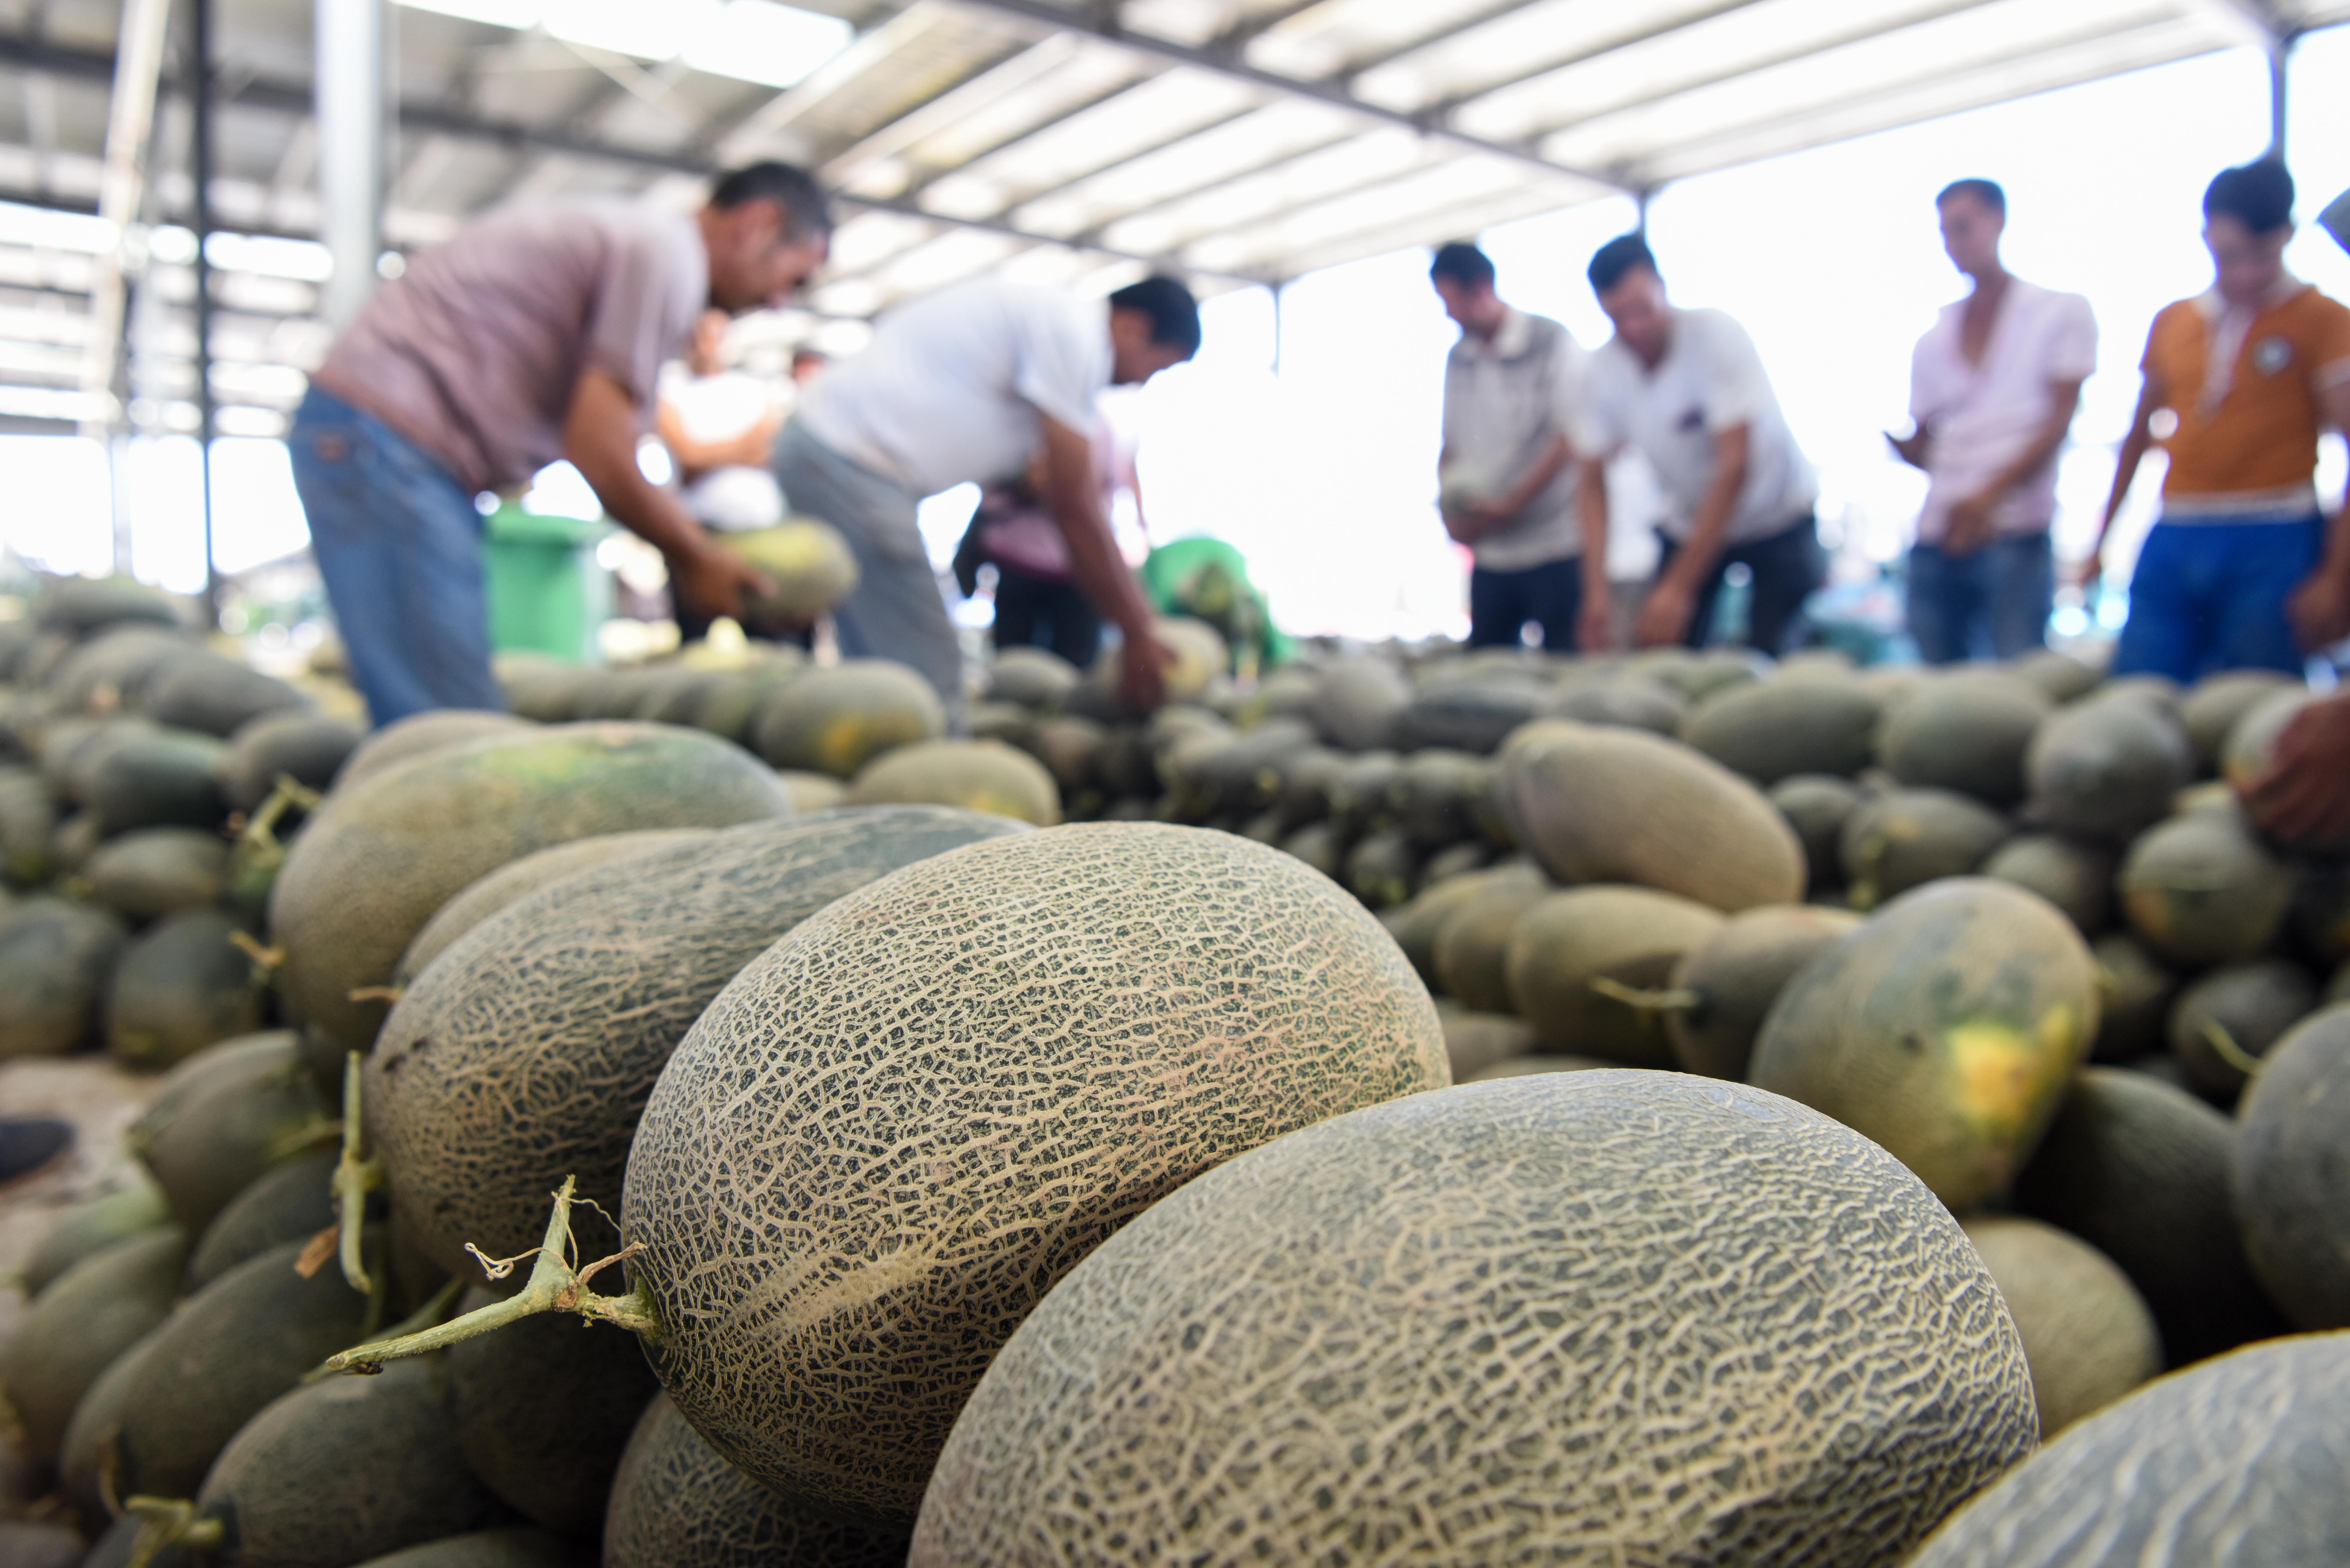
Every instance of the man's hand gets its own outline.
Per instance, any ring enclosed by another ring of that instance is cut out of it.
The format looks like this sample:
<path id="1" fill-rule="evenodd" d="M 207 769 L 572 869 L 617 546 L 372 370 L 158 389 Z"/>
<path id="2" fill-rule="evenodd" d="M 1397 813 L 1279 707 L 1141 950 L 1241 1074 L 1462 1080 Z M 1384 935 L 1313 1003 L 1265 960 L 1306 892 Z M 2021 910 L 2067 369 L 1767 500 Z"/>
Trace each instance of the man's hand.
<path id="1" fill-rule="evenodd" d="M 744 621 L 747 599 L 769 597 L 776 591 L 775 583 L 743 557 L 705 540 L 667 556 L 672 590 L 682 607 L 712 619 L 723 617 Z"/>
<path id="2" fill-rule="evenodd" d="M 1952 504 L 1948 513 L 1946 531 L 1941 545 L 1945 554 L 1954 556 L 1967 556 L 1992 541 L 1996 500 L 1983 493 L 1961 498 Z"/>
<path id="3" fill-rule="evenodd" d="M 781 421 L 770 414 L 731 443 L 727 457 L 733 465 L 750 467 L 765 467 L 770 460 L 775 439 L 781 428 Z"/>
<path id="4" fill-rule="evenodd" d="M 2293 590 L 2287 601 L 2287 613 L 2303 649 L 2313 652 L 2335 644 L 2350 634 L 2350 585 L 2344 574 L 2323 566 Z"/>
<path id="5" fill-rule="evenodd" d="M 1926 467 L 1929 443 L 1928 429 L 1921 426 L 1907 437 L 1898 436 L 1889 431 L 1886 432 L 1886 438 L 1897 455 L 1907 463 L 1922 470 Z"/>
<path id="6" fill-rule="evenodd" d="M 1695 597 L 1693 590 L 1669 572 L 1659 577 L 1643 602 L 1636 622 L 1635 639 L 1638 647 L 1650 648 L 1679 645 L 1685 640 L 1694 611 Z"/>
<path id="7" fill-rule="evenodd" d="M 2282 845 L 2329 848 L 2350 838 L 2350 696 L 2338 696 L 2304 706 L 2279 735 L 2270 764 L 2241 791 L 2245 805 L 2257 826 Z"/>
<path id="8" fill-rule="evenodd" d="M 2077 562 L 2072 563 L 2066 570 L 2066 575 L 2073 586 L 2079 589 L 2085 598 L 2094 597 L 2103 574 L 2102 548 L 2102 544 Z"/>
<path id="9" fill-rule="evenodd" d="M 1126 630 L 1120 649 L 1119 696 L 1124 704 L 1134 711 L 1146 712 L 1156 710 L 1166 701 L 1164 672 L 1177 656 L 1143 626 Z"/>
<path id="10" fill-rule="evenodd" d="M 1585 653 L 1600 653 L 1613 650 L 1616 639 L 1614 607 L 1611 597 L 1605 589 L 1596 593 L 1586 585 L 1578 613 L 1576 629 L 1578 648 Z"/>

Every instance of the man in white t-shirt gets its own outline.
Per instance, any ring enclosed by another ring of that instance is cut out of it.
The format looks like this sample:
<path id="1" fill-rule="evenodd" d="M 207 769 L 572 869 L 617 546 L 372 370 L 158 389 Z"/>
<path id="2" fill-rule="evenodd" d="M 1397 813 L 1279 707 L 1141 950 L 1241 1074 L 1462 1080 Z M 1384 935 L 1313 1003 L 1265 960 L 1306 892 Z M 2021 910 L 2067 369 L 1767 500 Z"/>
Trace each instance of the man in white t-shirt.
<path id="1" fill-rule="evenodd" d="M 1773 655 L 1783 652 L 1805 600 L 1825 577 L 1814 522 L 1816 476 L 1792 436 L 1752 340 L 1737 322 L 1719 310 L 1672 307 L 1653 254 L 1641 234 L 1615 239 L 1594 254 L 1587 275 L 1617 334 L 1592 355 L 1575 428 L 1583 456 L 1581 495 L 1587 540 L 1607 537 L 1608 504 L 1604 466 L 1627 447 L 1643 453 L 1659 480 L 1665 503 L 1661 566 L 1636 618 L 1635 639 L 1641 646 L 1702 645 L 1712 628 L 1716 597 L 1730 568 L 1742 565 L 1752 576 L 1752 607 L 1746 642 Z M 1605 602 L 1586 598 L 1582 643 L 1587 649 L 1605 648 L 1612 638 Z"/>
<path id="2" fill-rule="evenodd" d="M 861 567 L 860 586 L 834 613 L 844 653 L 899 660 L 925 674 L 957 712 L 962 697 L 961 652 L 915 520 L 920 500 L 964 482 L 990 483 L 1021 474 L 1042 446 L 1045 500 L 1066 541 L 1073 580 L 1122 634 L 1120 693 L 1132 707 L 1151 708 L 1161 700 L 1167 652 L 1151 633 L 1148 604 L 1118 552 L 1102 503 L 1092 449 L 1098 396 L 1111 384 L 1137 384 L 1195 354 L 1201 337 L 1196 301 L 1179 280 L 1154 275 L 1099 301 L 1081 300 L 1052 289 L 989 276 L 952 286 L 885 314 L 865 352 L 827 370 L 808 390 L 774 448 L 775 472 L 795 510 L 830 522 L 847 536 Z"/>
<path id="3" fill-rule="evenodd" d="M 1913 355 L 1911 405 L 1914 434 L 1889 438 L 1901 457 L 1928 472 L 1930 483 L 1909 561 L 1908 624 L 1928 663 L 2012 657 L 2043 645 L 2055 586 L 2049 531 L 2056 508 L 2056 462 L 2097 353 L 2095 323 L 2086 298 L 2038 286 L 2007 274 L 1998 252 L 2007 213 L 2004 192 L 1993 182 L 1970 178 L 1950 185 L 1937 199 L 1945 250 L 1974 286 L 1967 298 L 1945 307 Z"/>
<path id="4" fill-rule="evenodd" d="M 731 317 L 712 310 L 699 318 L 682 360 L 663 368 L 655 427 L 678 468 L 681 501 L 691 516 L 714 533 L 742 532 L 771 526 L 784 516 L 784 498 L 765 459 L 782 422 L 776 395 L 761 379 L 725 364 L 723 346 Z"/>

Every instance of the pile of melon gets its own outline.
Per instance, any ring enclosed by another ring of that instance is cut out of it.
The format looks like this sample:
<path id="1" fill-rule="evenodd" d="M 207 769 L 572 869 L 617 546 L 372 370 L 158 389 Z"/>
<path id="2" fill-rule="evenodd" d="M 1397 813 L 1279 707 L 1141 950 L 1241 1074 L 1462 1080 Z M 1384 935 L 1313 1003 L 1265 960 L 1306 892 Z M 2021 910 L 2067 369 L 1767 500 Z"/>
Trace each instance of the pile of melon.
<path id="1" fill-rule="evenodd" d="M 0 1530 L 6 1561 L 390 1568 L 1218 1562 L 2188 1563 L 2252 1539 L 2272 1562 L 2324 1561 L 2350 1526 L 2339 1466 L 2350 1371 L 2349 1026 L 2324 976 L 2350 953 L 2350 882 L 2314 846 L 2264 844 L 2209 775 L 2254 766 L 2299 690 L 2233 677 L 2181 694 L 2056 659 L 1934 676 L 1683 652 L 1575 661 L 1431 649 L 1320 650 L 1243 689 L 1194 626 L 1160 712 L 1121 711 L 1111 678 L 1028 651 L 998 658 L 970 695 L 970 738 L 910 671 L 754 648 L 609 670 L 505 669 L 513 714 L 430 714 L 331 748 L 313 695 L 215 662 L 149 597 L 75 585 L 0 635 L 8 903 L 0 912 L 8 1056 L 110 1049 L 164 1075 L 129 1139 L 136 1179 L 68 1213 L 35 1252 L 0 1368 L 13 1448 Z M 191 912 L 219 922 L 246 1011 L 155 1002 L 163 1047 L 114 1039 L 131 961 Z M 164 832 L 217 875 L 171 909 L 109 863 Z M 132 819 L 192 777 L 201 750 L 211 815 Z"/>

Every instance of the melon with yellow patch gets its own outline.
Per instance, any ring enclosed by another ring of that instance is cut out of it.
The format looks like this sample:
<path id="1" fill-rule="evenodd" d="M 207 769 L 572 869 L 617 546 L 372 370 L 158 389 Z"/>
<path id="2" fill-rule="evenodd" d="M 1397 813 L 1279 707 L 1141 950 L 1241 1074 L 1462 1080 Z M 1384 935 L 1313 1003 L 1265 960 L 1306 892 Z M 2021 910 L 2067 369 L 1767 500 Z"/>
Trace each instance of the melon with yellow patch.
<path id="1" fill-rule="evenodd" d="M 752 625 L 805 624 L 844 601 L 858 587 L 861 574 L 845 536 L 828 524 L 810 517 L 794 516 L 770 527 L 717 535 L 717 542 L 759 568 L 775 585 L 775 592 L 746 601 L 746 618 Z"/>
<path id="2" fill-rule="evenodd" d="M 2004 1186 L 2034 1149 L 2097 1033 L 2098 994 L 2096 962 L 2069 919 L 2036 894 L 1982 877 L 1938 881 L 1898 898 L 1805 964 L 1774 1002 L 1755 1047 L 1748 1081 L 1808 1104 L 1874 1139 L 1908 1165 L 1955 1211 L 1969 1210 Z"/>

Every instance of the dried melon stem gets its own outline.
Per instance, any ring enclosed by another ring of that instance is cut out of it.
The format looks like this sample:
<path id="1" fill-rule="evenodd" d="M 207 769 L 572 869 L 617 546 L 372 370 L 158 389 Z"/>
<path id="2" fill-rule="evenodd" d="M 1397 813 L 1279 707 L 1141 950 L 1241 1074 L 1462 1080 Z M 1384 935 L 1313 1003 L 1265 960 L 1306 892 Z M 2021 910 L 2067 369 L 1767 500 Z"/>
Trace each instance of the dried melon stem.
<path id="1" fill-rule="evenodd" d="M 142 1521 L 125 1568 L 147 1568 L 165 1548 L 176 1546 L 193 1552 L 211 1552 L 223 1545 L 226 1529 L 220 1519 L 199 1515 L 192 1501 L 140 1495 L 127 1500 L 123 1511 Z"/>
<path id="2" fill-rule="evenodd" d="M 2225 1063 L 2245 1075 L 2248 1080 L 2258 1076 L 2264 1062 L 2245 1050 L 2219 1020 L 2207 1018 L 2202 1022 L 2201 1032 L 2215 1054 Z"/>
<path id="3" fill-rule="evenodd" d="M 366 1293 L 372 1288 L 360 1253 L 367 1194 L 384 1186 L 387 1177 L 382 1162 L 364 1158 L 361 1106 L 362 1054 L 355 1051 L 348 1054 L 344 1081 L 341 1153 L 330 1184 L 338 1218 L 339 1262 L 344 1277 L 353 1289 Z"/>
<path id="4" fill-rule="evenodd" d="M 466 1250 L 481 1260 L 490 1279 L 504 1279 L 525 1256 L 536 1259 L 529 1281 L 517 1294 L 424 1330 L 359 1345 L 328 1359 L 328 1369 L 371 1374 L 390 1361 L 421 1355 L 493 1332 L 520 1319 L 546 1313 L 568 1312 L 620 1327 L 658 1342 L 661 1326 L 648 1293 L 642 1288 L 621 1296 L 601 1296 L 587 1288 L 595 1274 L 637 1252 L 638 1243 L 581 1267 L 577 1263 L 571 1231 L 571 1210 L 576 1204 L 594 1202 L 576 1197 L 576 1177 L 567 1177 L 555 1196 L 555 1206 L 541 1246 L 512 1259 L 490 1260 L 469 1243 Z"/>
<path id="5" fill-rule="evenodd" d="M 1689 1012 L 1699 1008 L 1705 1002 L 1702 994 L 1690 988 L 1653 990 L 1631 987 L 1605 975 L 1592 978 L 1588 982 L 1589 988 L 1596 992 L 1643 1012 Z"/>

